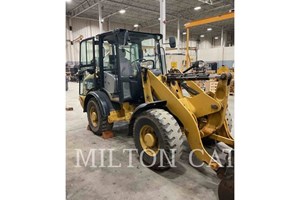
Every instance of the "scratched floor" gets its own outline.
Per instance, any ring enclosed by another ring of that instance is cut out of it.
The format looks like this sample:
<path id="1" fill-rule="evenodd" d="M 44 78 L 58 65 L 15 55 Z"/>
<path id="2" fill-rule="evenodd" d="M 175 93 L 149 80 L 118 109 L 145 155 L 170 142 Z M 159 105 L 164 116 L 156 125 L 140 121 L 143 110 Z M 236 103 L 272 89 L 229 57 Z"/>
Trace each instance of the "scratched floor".
<path id="1" fill-rule="evenodd" d="M 133 152 L 132 167 L 128 168 L 129 158 L 128 153 L 123 153 L 123 149 L 134 148 L 133 138 L 127 135 L 126 131 L 127 127 L 124 123 L 115 124 L 113 130 L 115 137 L 110 139 L 105 140 L 95 135 L 86 129 L 87 125 L 87 118 L 85 113 L 83 113 L 78 100 L 78 83 L 69 82 L 69 89 L 66 93 L 66 107 L 73 107 L 74 111 L 66 111 L 66 198 L 71 200 L 103 200 L 107 199 L 122 200 L 138 200 L 142 199 L 147 200 L 180 200 L 184 199 L 207 200 L 218 200 L 217 189 L 219 180 L 213 171 L 207 167 L 203 167 L 199 169 L 193 168 L 188 162 L 188 150 L 187 146 L 182 156 L 176 167 L 163 172 L 156 172 L 142 166 L 138 159 L 137 154 Z M 79 148 L 86 160 L 90 149 L 114 149 L 112 164 L 114 166 L 121 165 L 121 167 L 107 167 L 109 164 L 109 153 L 105 151 L 102 165 L 105 167 L 99 167 L 101 164 L 100 151 L 95 151 L 95 164 L 90 158 L 85 168 L 82 158 L 77 164 L 77 152 Z M 230 95 L 229 104 L 229 108 L 233 116 L 233 108 L 234 98 Z"/>

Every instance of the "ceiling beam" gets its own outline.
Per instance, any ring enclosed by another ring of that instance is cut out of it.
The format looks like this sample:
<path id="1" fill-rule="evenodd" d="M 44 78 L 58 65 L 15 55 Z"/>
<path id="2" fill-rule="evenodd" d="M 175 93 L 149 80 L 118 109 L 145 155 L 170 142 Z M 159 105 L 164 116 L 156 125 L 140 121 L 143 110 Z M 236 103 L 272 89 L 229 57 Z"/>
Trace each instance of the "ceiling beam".
<path id="1" fill-rule="evenodd" d="M 143 28 L 148 28 L 160 25 L 160 23 L 155 23 L 155 24 L 143 26 Z M 172 18 L 174 19 L 166 20 L 166 24 L 170 22 L 172 22 L 178 19 L 179 18 Z M 141 24 L 143 24 L 142 22 Z"/>
<path id="2" fill-rule="evenodd" d="M 150 12 L 156 14 L 158 14 L 159 16 L 160 12 L 158 8 L 158 10 L 154 10 L 147 8 L 143 8 L 145 7 L 130 4 L 122 2 L 120 2 L 113 0 L 104 0 L 108 3 L 112 3 L 120 5 L 127 6 L 130 8 L 136 9 L 141 11 Z M 173 17 L 177 17 L 176 18 L 180 17 L 187 20 L 191 20 L 189 19 L 184 18 L 186 17 L 179 15 L 181 14 L 176 15 L 172 13 L 168 13 L 167 11 L 166 15 Z"/>
<path id="3" fill-rule="evenodd" d="M 98 4 L 98 0 L 87 0 L 67 13 L 72 18 L 77 16 L 83 13 L 92 8 Z M 154 13 L 159 15 L 159 10 L 153 10 L 146 8 L 144 8 L 141 6 L 134 5 L 122 2 L 120 2 L 112 0 L 101 0 L 101 2 L 104 2 L 110 4 L 115 4 L 125 6 L 128 8 L 131 8 L 136 9 L 142 11 Z M 177 18 L 180 17 L 187 20 L 191 20 L 186 18 L 182 16 L 169 13 L 166 13 L 166 15 Z"/>
<path id="4" fill-rule="evenodd" d="M 99 19 L 90 18 L 86 17 L 81 17 L 77 16 L 72 18 L 77 19 L 79 19 L 86 20 L 99 22 Z"/>
<path id="5" fill-rule="evenodd" d="M 118 11 L 111 13 L 103 17 L 103 19 L 109 18 L 110 17 L 119 13 L 119 11 Z M 123 9 L 126 10 L 129 8 L 129 7 L 128 6 Z"/>
<path id="6" fill-rule="evenodd" d="M 211 8 L 205 8 L 205 9 L 200 11 L 200 16 L 197 18 L 202 18 L 206 16 L 206 14 L 213 16 L 217 13 L 222 11 L 222 13 L 224 13 L 223 8 L 225 11 L 225 8 L 229 7 L 233 7 L 229 4 L 225 4 L 227 5 L 223 5 Z M 191 11 L 186 9 L 186 10 L 179 11 L 182 13 L 186 16 L 192 16 L 194 15 Z M 229 8 L 228 11 L 230 10 Z"/>
<path id="7" fill-rule="evenodd" d="M 98 5 L 99 0 L 85 0 L 85 1 L 70 11 L 69 10 L 68 15 L 72 18 L 77 16 L 85 12 L 95 6 Z M 100 0 L 101 3 L 104 0 Z"/>
<path id="8" fill-rule="evenodd" d="M 223 6 L 219 6 L 212 9 L 207 10 L 203 12 L 201 12 L 201 16 L 205 15 L 205 13 L 209 13 L 209 12 L 217 10 L 230 6 L 231 5 L 221 5 Z M 159 25 L 159 23 L 155 23 L 149 24 L 149 22 L 152 22 L 156 20 L 148 20 L 150 21 L 140 23 L 140 24 L 144 25 L 145 28 L 152 27 Z M 185 12 L 188 11 L 190 12 L 191 8 L 187 9 L 185 9 L 178 12 L 183 13 Z M 167 21 L 167 22 L 171 22 L 177 19 L 178 19 L 178 17 L 175 17 L 175 18 L 168 20 Z M 216 28 L 221 28 L 221 27 L 213 25 L 209 25 Z M 179 17 L 181 19 L 188 21 L 192 21 L 189 19 L 181 18 Z"/>

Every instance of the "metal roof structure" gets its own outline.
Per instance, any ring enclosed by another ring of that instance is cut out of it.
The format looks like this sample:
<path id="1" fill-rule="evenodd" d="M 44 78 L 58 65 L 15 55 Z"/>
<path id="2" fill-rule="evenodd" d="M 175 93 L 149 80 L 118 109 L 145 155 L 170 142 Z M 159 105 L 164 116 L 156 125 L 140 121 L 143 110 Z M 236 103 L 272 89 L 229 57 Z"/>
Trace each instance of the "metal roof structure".
<path id="1" fill-rule="evenodd" d="M 159 0 L 73 0 L 70 2 L 66 3 L 66 17 L 94 20 L 98 20 L 98 2 L 100 1 L 102 6 L 102 16 L 106 21 L 109 17 L 109 21 L 113 23 L 119 23 L 133 26 L 131 30 L 135 30 L 134 24 L 139 24 L 139 29 L 141 30 L 149 28 L 159 33 L 160 2 Z M 178 18 L 180 21 L 180 26 L 181 32 L 184 32 L 184 24 L 188 22 L 203 18 L 214 16 L 226 13 L 235 8 L 233 0 L 166 0 L 166 20 L 167 32 L 177 33 Z M 212 28 L 211 35 L 220 35 L 221 30 L 233 32 L 234 28 L 234 19 L 228 20 L 205 25 L 191 29 L 190 35 L 198 37 L 201 34 L 205 34 L 208 27 Z M 123 14 L 118 13 L 121 9 L 125 9 L 127 13 Z M 194 10 L 194 8 L 199 6 L 202 8 L 198 10 Z"/>

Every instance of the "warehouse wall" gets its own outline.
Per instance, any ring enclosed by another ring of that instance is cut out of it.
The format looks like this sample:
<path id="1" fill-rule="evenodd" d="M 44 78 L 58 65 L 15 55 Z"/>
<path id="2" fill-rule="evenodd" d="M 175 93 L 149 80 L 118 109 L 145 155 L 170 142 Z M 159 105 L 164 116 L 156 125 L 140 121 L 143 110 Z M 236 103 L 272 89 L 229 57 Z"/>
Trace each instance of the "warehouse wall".
<path id="1" fill-rule="evenodd" d="M 218 63 L 218 67 L 222 66 L 222 64 L 228 66 L 228 67 L 232 67 L 234 62 L 234 37 L 233 33 L 229 32 L 225 32 L 224 35 L 224 41 L 225 47 L 221 48 L 221 38 L 219 35 L 217 40 L 212 35 L 208 34 L 203 38 L 200 38 L 200 40 L 198 46 L 198 52 L 197 59 L 202 60 L 210 62 L 216 62 Z"/>
<path id="2" fill-rule="evenodd" d="M 82 34 L 83 38 L 87 38 L 95 35 L 99 33 L 99 25 L 97 21 L 84 20 L 80 19 L 72 19 L 72 37 L 74 41 L 77 38 Z M 66 40 L 67 38 L 66 47 L 66 60 L 71 62 L 74 61 L 78 62 L 79 60 L 79 42 L 75 42 L 73 45 L 73 53 L 70 48 L 71 47 L 70 40 L 71 39 L 70 34 L 68 29 L 69 25 L 69 21 L 67 18 L 66 23 Z M 106 29 L 104 26 L 104 30 Z"/>
<path id="3" fill-rule="evenodd" d="M 204 38 L 200 38 L 199 41 L 199 49 L 204 49 L 208 48 L 221 47 L 221 37 L 222 36 L 218 35 L 218 39 L 215 39 L 215 35 L 210 34 L 212 33 L 207 33 Z M 231 32 L 224 32 L 224 37 L 223 35 L 224 42 L 224 46 L 227 47 L 234 46 L 234 34 Z"/>
<path id="4" fill-rule="evenodd" d="M 210 62 L 216 62 L 218 63 L 218 67 L 224 65 L 225 65 L 231 68 L 233 66 L 234 60 L 234 47 L 215 47 L 217 48 L 199 49 L 198 52 L 198 56 L 197 56 L 199 60 L 202 60 Z"/>

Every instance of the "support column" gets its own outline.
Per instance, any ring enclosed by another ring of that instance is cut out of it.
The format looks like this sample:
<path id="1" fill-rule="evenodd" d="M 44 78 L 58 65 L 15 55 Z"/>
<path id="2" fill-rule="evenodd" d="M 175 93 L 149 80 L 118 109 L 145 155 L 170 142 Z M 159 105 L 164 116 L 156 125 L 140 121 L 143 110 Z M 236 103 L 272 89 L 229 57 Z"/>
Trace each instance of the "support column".
<path id="1" fill-rule="evenodd" d="M 225 46 L 224 45 L 224 31 L 222 26 L 221 35 L 221 47 Z"/>
<path id="2" fill-rule="evenodd" d="M 103 33 L 103 23 L 102 19 L 103 21 L 102 14 L 102 5 L 101 0 L 99 0 L 98 3 L 98 7 L 99 21 L 99 28 L 100 34 Z"/>
<path id="3" fill-rule="evenodd" d="M 66 37 L 66 61 L 70 61 L 71 60 L 70 56 L 71 58 L 71 49 L 70 40 L 71 42 L 70 37 L 69 22 L 68 18 L 66 18 L 66 24 L 67 22 L 66 27 L 66 31 L 65 29 L 66 33 L 65 31 Z"/>
<path id="4" fill-rule="evenodd" d="M 189 36 L 190 32 L 188 27 L 186 30 L 186 57 L 185 61 L 186 59 L 186 63 L 185 67 L 187 67 L 184 69 L 188 69 L 186 68 L 190 67 L 190 61 L 189 48 L 189 44 L 190 34 Z"/>
<path id="5" fill-rule="evenodd" d="M 73 19 L 69 18 L 69 25 L 68 29 L 69 31 L 70 47 L 70 58 L 69 56 L 70 61 L 74 62 L 75 61 L 74 58 L 74 50 L 73 41 L 73 37 L 72 28 L 73 30 L 72 25 L 72 20 Z"/>
<path id="6" fill-rule="evenodd" d="M 222 25 L 221 37 L 221 41 L 222 55 L 222 66 L 224 63 L 224 29 Z"/>
<path id="7" fill-rule="evenodd" d="M 180 20 L 178 17 L 177 26 L 177 50 L 179 54 L 180 51 Z"/>
<path id="8" fill-rule="evenodd" d="M 166 43 L 166 0 L 160 0 L 160 32 L 163 36 L 163 43 Z"/>

